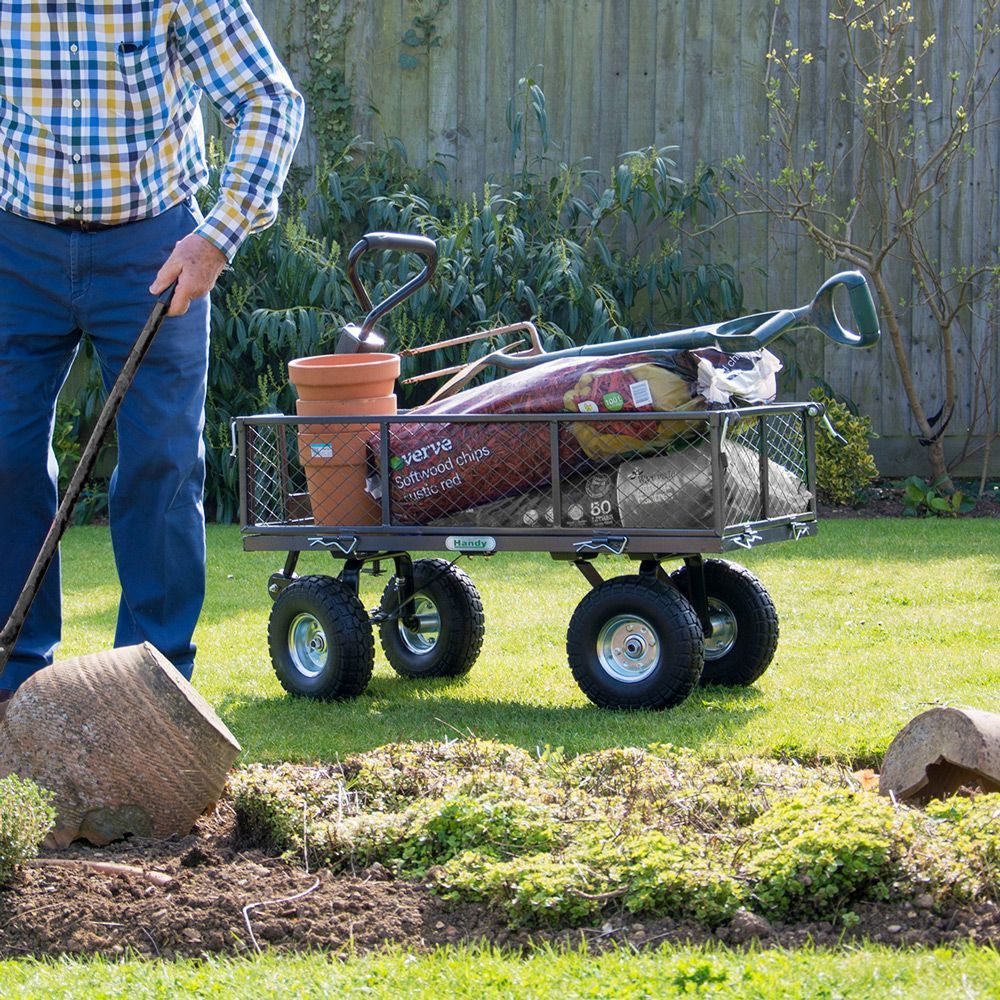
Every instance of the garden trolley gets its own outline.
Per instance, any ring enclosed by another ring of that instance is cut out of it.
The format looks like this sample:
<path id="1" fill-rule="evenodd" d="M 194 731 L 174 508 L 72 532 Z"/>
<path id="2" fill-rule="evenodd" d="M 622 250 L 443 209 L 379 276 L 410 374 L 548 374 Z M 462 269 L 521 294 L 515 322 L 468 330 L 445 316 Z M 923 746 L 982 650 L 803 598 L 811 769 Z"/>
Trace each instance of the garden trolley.
<path id="1" fill-rule="evenodd" d="M 273 603 L 268 628 L 270 653 L 278 679 L 289 693 L 328 700 L 355 697 L 364 690 L 373 671 L 375 630 L 389 664 L 403 677 L 459 677 L 472 669 L 485 637 L 485 616 L 478 589 L 457 561 L 539 551 L 573 563 L 591 586 L 568 622 L 566 653 L 575 679 L 592 703 L 611 709 L 664 708 L 680 703 L 699 684 L 748 685 L 767 670 L 778 642 L 778 613 L 762 583 L 745 568 L 718 557 L 779 541 L 798 541 L 816 532 L 815 430 L 823 407 L 810 402 L 697 410 L 615 413 L 437 414 L 409 413 L 361 418 L 353 413 L 312 417 L 269 414 L 238 417 L 233 421 L 234 452 L 239 458 L 242 536 L 245 550 L 285 553 L 284 566 L 267 581 Z M 360 523 L 326 523 L 313 517 L 305 458 L 319 450 L 332 458 L 353 448 L 365 451 L 372 510 Z M 433 492 L 444 476 L 458 483 L 476 461 L 475 444 L 530 458 L 536 473 L 529 482 L 512 463 L 509 477 L 455 511 L 441 504 Z M 620 428 L 624 419 L 630 428 L 674 425 L 682 430 L 639 458 L 618 455 L 568 467 L 566 458 L 578 436 Z M 434 482 L 412 482 L 398 441 L 416 429 L 441 449 Z M 812 312 L 810 322 L 838 338 L 872 339 L 871 313 L 860 312 L 867 330 L 859 337 L 841 328 L 830 305 L 820 324 Z M 388 578 L 378 608 L 367 610 L 359 596 L 362 572 Z M 329 552 L 333 563 L 330 575 L 296 575 L 303 551 Z M 631 571 L 606 577 L 601 571 L 612 555 L 632 561 Z M 764 314 L 740 330 L 758 330 L 779 314 Z M 403 497 L 426 500 L 421 518 Z M 785 327 L 796 321 L 796 310 L 786 310 Z"/>

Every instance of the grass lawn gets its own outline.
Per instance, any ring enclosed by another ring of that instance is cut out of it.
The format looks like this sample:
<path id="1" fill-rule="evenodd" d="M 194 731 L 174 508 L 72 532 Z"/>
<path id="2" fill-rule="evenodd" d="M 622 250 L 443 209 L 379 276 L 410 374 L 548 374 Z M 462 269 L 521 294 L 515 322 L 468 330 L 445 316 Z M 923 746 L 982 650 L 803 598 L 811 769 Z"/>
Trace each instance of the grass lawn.
<path id="1" fill-rule="evenodd" d="M 990 949 L 941 949 L 900 953 L 878 948 L 840 952 L 767 950 L 744 952 L 677 948 L 639 953 L 620 951 L 594 957 L 578 952 L 543 952 L 523 959 L 489 950 L 446 949 L 420 958 L 397 952 L 338 961 L 321 956 L 173 963 L 104 962 L 0 963 L 0 996 L 55 996 L 96 1000 L 128 996 L 132 1000 L 149 997 L 324 997 L 465 998 L 497 997 L 524 998 L 654 998 L 695 993 L 738 998 L 812 998 L 939 997 L 992 998 L 1000 988 L 1000 955 Z"/>
<path id="2" fill-rule="evenodd" d="M 761 680 L 749 689 L 706 688 L 665 714 L 612 712 L 594 708 L 577 688 L 565 660 L 566 625 L 588 586 L 575 568 L 542 555 L 505 555 L 461 562 L 482 592 L 487 618 L 486 638 L 480 659 L 465 680 L 414 682 L 397 677 L 378 649 L 375 674 L 367 693 L 351 703 L 327 704 L 287 698 L 273 675 L 267 650 L 268 576 L 282 565 L 280 554 L 243 553 L 236 528 L 210 527 L 208 597 L 197 637 L 199 655 L 195 681 L 242 742 L 246 761 L 327 759 L 399 740 L 441 738 L 469 732 L 532 748 L 546 744 L 573 752 L 609 746 L 670 742 L 716 756 L 754 752 L 865 761 L 882 752 L 903 723 L 929 706 L 946 702 L 1000 711 L 1000 646 L 995 625 L 1000 599 L 1000 522 L 990 520 L 942 521 L 886 520 L 825 522 L 818 537 L 739 554 L 770 591 L 778 608 L 782 635 L 775 661 Z M 62 655 L 75 655 L 110 642 L 118 599 L 106 529 L 73 529 L 63 547 L 67 621 Z M 334 572 L 331 557 L 309 552 L 300 563 L 300 572 Z M 387 578 L 364 577 L 362 596 L 367 607 L 375 606 Z M 632 562 L 611 559 L 597 563 L 604 577 L 637 571 Z"/>
<path id="3" fill-rule="evenodd" d="M 587 586 L 575 569 L 541 556 L 502 556 L 463 564 L 483 592 L 488 633 L 480 660 L 464 681 L 415 683 L 397 678 L 380 654 L 368 693 L 350 704 L 318 704 L 285 698 L 271 671 L 266 647 L 267 577 L 282 564 L 278 555 L 243 554 L 235 528 L 211 527 L 208 599 L 199 631 L 196 682 L 244 744 L 243 762 L 328 759 L 398 740 L 443 738 L 467 732 L 533 748 L 548 744 L 574 751 L 666 741 L 714 756 L 791 753 L 803 758 L 874 761 L 903 724 L 928 706 L 949 702 L 1000 711 L 1000 659 L 995 620 L 1000 603 L 1000 521 L 846 521 L 824 523 L 819 537 L 741 554 L 771 592 L 780 612 L 782 639 L 770 672 L 748 690 L 706 689 L 667 713 L 618 713 L 594 709 L 576 687 L 565 661 L 565 626 Z M 663 949 L 635 954 L 538 953 L 530 957 L 450 948 L 422 957 L 398 952 L 333 960 L 324 955 L 168 963 L 82 961 L 0 963 L 0 996 L 351 996 L 654 997 L 694 991 L 741 997 L 1000 996 L 1000 956 L 990 948 L 891 951 L 873 946 L 829 951 Z M 109 643 L 118 599 L 107 531 L 74 528 L 63 547 L 67 626 L 62 655 L 75 655 Z M 375 606 L 385 579 L 364 578 L 365 606 Z M 299 572 L 331 571 L 331 559 L 310 553 Z M 604 577 L 632 571 L 632 563 L 599 562 Z"/>

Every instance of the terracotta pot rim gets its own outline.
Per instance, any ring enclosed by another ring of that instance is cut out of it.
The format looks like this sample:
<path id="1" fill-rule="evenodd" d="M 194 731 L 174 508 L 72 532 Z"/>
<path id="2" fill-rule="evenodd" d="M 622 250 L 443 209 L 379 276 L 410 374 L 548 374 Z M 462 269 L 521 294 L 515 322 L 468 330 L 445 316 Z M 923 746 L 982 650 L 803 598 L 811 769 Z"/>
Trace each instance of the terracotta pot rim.
<path id="1" fill-rule="evenodd" d="M 377 371 L 391 368 L 398 374 L 400 366 L 400 355 L 386 353 L 372 353 L 370 354 L 333 354 L 312 356 L 294 359 L 288 363 L 290 375 L 301 376 L 316 373 L 328 374 L 340 370 L 349 369 L 356 375 L 360 370 L 367 369 L 373 374 Z"/>

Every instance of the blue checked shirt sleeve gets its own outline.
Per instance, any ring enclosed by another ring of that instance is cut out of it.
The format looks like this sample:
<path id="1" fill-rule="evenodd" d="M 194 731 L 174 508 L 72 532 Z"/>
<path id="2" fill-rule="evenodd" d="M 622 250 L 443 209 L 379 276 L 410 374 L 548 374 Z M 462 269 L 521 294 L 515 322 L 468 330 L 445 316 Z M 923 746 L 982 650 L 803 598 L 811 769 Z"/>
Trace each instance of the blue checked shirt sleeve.
<path id="1" fill-rule="evenodd" d="M 225 123 L 235 129 L 232 147 L 221 177 L 219 197 L 196 232 L 218 247 L 230 261 L 248 233 L 268 227 L 277 216 L 277 202 L 303 127 L 304 102 L 292 84 L 246 0 L 188 0 L 188 16 L 180 21 L 178 32 L 184 64 L 193 82 L 203 89 L 222 114 Z"/>

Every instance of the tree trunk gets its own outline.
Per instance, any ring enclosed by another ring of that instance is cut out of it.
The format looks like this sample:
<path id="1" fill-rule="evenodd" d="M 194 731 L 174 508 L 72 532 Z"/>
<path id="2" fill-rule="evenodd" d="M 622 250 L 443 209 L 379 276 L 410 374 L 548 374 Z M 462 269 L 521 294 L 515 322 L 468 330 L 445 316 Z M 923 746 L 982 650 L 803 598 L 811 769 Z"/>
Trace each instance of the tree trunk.
<path id="1" fill-rule="evenodd" d="M 949 476 L 944 453 L 943 436 L 934 440 L 935 432 L 928 420 L 914 380 L 904 340 L 895 311 L 893 299 L 885 284 L 880 270 L 874 268 L 872 275 L 882 312 L 909 407 L 916 421 L 922 438 L 932 442 L 926 446 L 932 482 L 940 482 L 940 488 L 948 492 L 953 492 L 954 486 Z"/>

